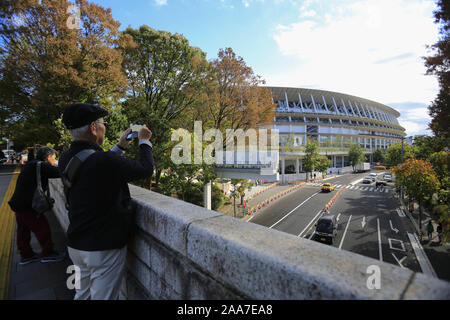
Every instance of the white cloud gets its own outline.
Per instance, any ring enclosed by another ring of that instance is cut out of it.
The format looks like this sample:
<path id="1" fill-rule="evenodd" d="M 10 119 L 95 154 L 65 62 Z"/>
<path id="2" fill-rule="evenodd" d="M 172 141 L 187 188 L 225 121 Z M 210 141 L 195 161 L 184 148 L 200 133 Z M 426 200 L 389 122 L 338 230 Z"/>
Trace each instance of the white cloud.
<path id="1" fill-rule="evenodd" d="M 312 10 L 308 10 L 301 13 L 302 18 L 303 17 L 312 17 L 316 16 L 317 12 L 316 14 L 316 11 Z"/>
<path id="2" fill-rule="evenodd" d="M 432 133 L 430 129 L 428 128 L 428 124 L 405 120 L 399 119 L 399 124 L 403 127 L 405 128 L 405 133 L 406 131 L 407 136 L 416 135 L 431 135 Z"/>
<path id="3" fill-rule="evenodd" d="M 250 5 L 254 2 L 257 2 L 264 3 L 264 0 L 242 0 L 243 5 L 247 8 L 251 6 Z"/>
<path id="4" fill-rule="evenodd" d="M 428 129 L 428 126 L 431 120 L 431 118 L 428 113 L 428 107 L 425 103 L 404 102 L 400 103 L 392 103 L 387 105 L 391 107 L 400 112 L 400 116 L 398 119 L 400 125 L 404 127 L 407 135 L 426 134 L 431 135 L 431 130 Z"/>
<path id="5" fill-rule="evenodd" d="M 168 4 L 167 1 L 168 0 L 154 0 L 155 4 L 158 6 L 163 6 Z"/>
<path id="6" fill-rule="evenodd" d="M 424 76 L 425 68 L 421 57 L 427 55 L 425 46 L 433 44 L 437 40 L 438 30 L 433 18 L 434 2 L 430 0 L 419 2 L 408 0 L 358 0 L 346 5 L 338 4 L 325 11 L 314 10 L 320 14 L 313 18 L 301 17 L 298 22 L 287 25 L 279 25 L 274 32 L 273 37 L 281 54 L 295 63 L 288 66 L 278 74 L 263 74 L 268 85 L 295 86 L 314 83 L 319 85 L 321 89 L 346 93 L 374 100 L 383 103 L 405 101 L 415 101 L 428 104 L 436 95 L 438 88 L 436 79 L 431 76 Z M 300 13 L 312 10 L 316 2 L 307 0 L 304 4 Z"/>

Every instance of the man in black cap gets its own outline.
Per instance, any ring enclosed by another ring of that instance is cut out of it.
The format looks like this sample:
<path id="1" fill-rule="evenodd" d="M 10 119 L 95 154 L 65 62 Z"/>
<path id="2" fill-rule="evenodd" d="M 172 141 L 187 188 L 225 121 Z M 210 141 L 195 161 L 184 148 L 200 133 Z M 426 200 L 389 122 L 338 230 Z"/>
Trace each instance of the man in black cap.
<path id="1" fill-rule="evenodd" d="M 100 146 L 104 142 L 106 126 L 103 118 L 109 113 L 97 105 L 77 103 L 69 106 L 64 111 L 63 122 L 69 130 L 74 140 L 69 149 L 62 154 L 59 161 L 59 169 L 63 173 L 71 159 L 81 151 L 91 149 L 95 151 L 81 164 L 74 177 L 67 198 L 69 219 L 70 223 L 67 232 L 69 254 L 74 264 L 80 268 L 81 273 L 80 286 L 76 291 L 75 299 L 118 299 L 121 281 L 125 269 L 126 253 L 126 245 L 132 232 L 134 224 L 130 193 L 127 183 L 134 180 L 152 177 L 153 167 L 152 143 L 150 143 L 151 131 L 144 125 L 138 134 L 140 153 L 140 161 L 124 158 L 122 154 L 131 141 L 125 140 L 131 129 L 123 132 L 117 145 L 113 147 L 110 151 L 104 152 Z"/>

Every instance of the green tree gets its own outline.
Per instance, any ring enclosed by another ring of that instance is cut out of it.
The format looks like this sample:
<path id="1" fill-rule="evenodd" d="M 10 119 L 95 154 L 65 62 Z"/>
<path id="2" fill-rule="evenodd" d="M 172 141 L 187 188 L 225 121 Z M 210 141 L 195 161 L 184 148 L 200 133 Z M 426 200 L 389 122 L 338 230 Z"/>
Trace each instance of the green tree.
<path id="1" fill-rule="evenodd" d="M 198 48 L 189 45 L 189 41 L 184 36 L 163 31 L 158 31 L 146 26 L 142 26 L 138 29 L 127 28 L 124 34 L 132 37 L 133 45 L 128 45 L 122 49 L 125 56 L 123 66 L 127 73 L 128 80 L 130 85 L 126 99 L 123 104 L 123 111 L 131 122 L 144 123 L 153 131 L 152 142 L 153 140 L 156 177 L 156 186 L 158 186 L 162 171 L 170 167 L 170 161 L 166 161 L 170 156 L 170 134 L 173 123 L 183 117 L 183 113 L 190 107 L 194 106 L 197 102 L 203 85 L 208 64 L 206 60 L 206 54 Z M 185 122 L 183 127 L 194 125 Z"/>
<path id="2" fill-rule="evenodd" d="M 435 18 L 435 22 L 440 25 L 440 36 L 438 42 L 430 47 L 434 55 L 425 58 L 425 65 L 427 68 L 427 74 L 436 76 L 438 80 L 440 88 L 438 95 L 434 101 L 429 107 L 429 113 L 432 119 L 429 127 L 434 132 L 435 136 L 442 137 L 447 140 L 447 144 L 450 140 L 450 62 L 450 5 L 449 1 L 439 0 L 437 4 L 438 9 L 434 12 Z"/>
<path id="3" fill-rule="evenodd" d="M 352 144 L 348 153 L 350 164 L 353 168 L 353 171 L 355 171 L 355 167 L 356 167 L 358 163 L 364 162 L 365 158 L 365 157 L 361 148 L 356 144 Z"/>
<path id="4" fill-rule="evenodd" d="M 419 135 L 414 137 L 413 144 L 415 148 L 415 158 L 425 160 L 429 159 L 430 155 L 436 152 L 442 151 L 447 146 L 447 142 L 445 138 L 441 137 L 423 135 Z"/>
<path id="5" fill-rule="evenodd" d="M 402 145 L 401 143 L 397 143 L 391 145 L 387 148 L 385 157 L 387 165 L 394 166 L 401 164 L 402 163 L 401 158 L 402 160 Z M 416 154 L 416 149 L 415 147 L 408 144 L 408 143 L 404 142 L 403 147 L 403 159 L 405 160 L 412 157 Z"/>
<path id="6" fill-rule="evenodd" d="M 319 157 L 318 149 L 318 145 L 317 141 L 312 141 L 308 139 L 307 144 L 305 150 L 305 156 L 303 159 L 303 167 L 306 172 L 310 172 L 312 178 L 312 173 L 316 168 Z"/>
<path id="7" fill-rule="evenodd" d="M 385 156 L 383 150 L 380 148 L 378 148 L 374 151 L 373 156 L 373 161 L 376 162 L 384 163 L 385 159 Z"/>
<path id="8" fill-rule="evenodd" d="M 439 200 L 445 204 L 450 205 L 450 152 L 442 151 L 440 152 L 436 152 L 432 154 L 429 158 L 434 170 L 436 173 L 440 183 L 441 187 L 439 191 Z"/>
<path id="9" fill-rule="evenodd" d="M 323 177 L 326 173 L 331 164 L 331 160 L 326 156 L 320 156 L 316 165 L 316 169 L 318 170 L 322 173 Z"/>

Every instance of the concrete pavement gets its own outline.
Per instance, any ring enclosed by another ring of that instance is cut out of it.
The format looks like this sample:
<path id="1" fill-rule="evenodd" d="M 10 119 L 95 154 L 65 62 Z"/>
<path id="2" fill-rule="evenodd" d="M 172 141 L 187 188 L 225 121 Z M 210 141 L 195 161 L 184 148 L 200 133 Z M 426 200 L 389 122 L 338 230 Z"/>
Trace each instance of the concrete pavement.
<path id="1" fill-rule="evenodd" d="M 7 251 L 3 254 L 0 263 L 2 280 L 1 292 L 0 296 L 4 299 L 15 300 L 68 300 L 73 299 L 74 294 L 74 290 L 69 290 L 66 285 L 67 277 L 69 276 L 66 272 L 68 266 L 73 264 L 68 256 L 63 261 L 56 263 L 48 263 L 44 264 L 38 261 L 25 265 L 19 265 L 20 259 L 16 241 L 16 227 L 14 214 L 7 203 L 9 200 L 15 187 L 17 175 L 12 175 L 16 166 L 1 166 L 0 171 L 0 198 L 2 202 L 0 217 L 2 220 L 8 221 L 10 228 L 8 232 L 2 232 L 1 237 L 1 247 Z M 53 213 L 48 212 L 47 216 L 52 232 L 52 237 L 54 245 L 54 249 L 61 252 L 66 250 L 66 240 L 65 235 Z M 36 238 L 32 232 L 31 241 L 31 246 L 36 253 L 40 253 L 41 249 Z"/>

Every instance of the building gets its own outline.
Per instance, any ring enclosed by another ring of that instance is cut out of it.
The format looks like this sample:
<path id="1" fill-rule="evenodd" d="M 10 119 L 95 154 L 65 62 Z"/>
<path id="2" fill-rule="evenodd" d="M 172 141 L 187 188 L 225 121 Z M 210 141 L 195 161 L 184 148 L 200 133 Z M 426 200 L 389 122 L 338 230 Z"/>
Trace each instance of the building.
<path id="1" fill-rule="evenodd" d="M 302 170 L 302 158 L 305 154 L 304 149 L 307 139 L 317 141 L 319 146 L 319 153 L 328 157 L 332 161 L 330 171 L 350 171 L 350 166 L 348 156 L 349 147 L 353 144 L 358 144 L 367 156 L 369 161 L 374 150 L 378 148 L 385 149 L 392 144 L 400 142 L 405 133 L 405 129 L 399 125 L 397 118 L 401 116 L 399 112 L 388 106 L 374 101 L 350 95 L 322 90 L 298 88 L 274 87 L 268 87 L 275 96 L 274 101 L 277 105 L 273 128 L 278 129 L 280 134 L 280 174 L 300 174 Z"/>
<path id="2" fill-rule="evenodd" d="M 267 181 L 280 180 L 284 182 L 295 180 L 304 180 L 306 175 L 303 171 L 303 158 L 305 154 L 304 149 L 308 140 L 317 141 L 319 146 L 319 153 L 328 157 L 331 161 L 329 172 L 347 172 L 351 170 L 348 155 L 349 148 L 353 144 L 359 144 L 370 163 L 373 151 L 378 148 L 385 149 L 392 144 L 400 142 L 405 135 L 405 129 L 399 125 L 398 118 L 401 114 L 389 106 L 370 100 L 346 94 L 314 89 L 279 87 L 268 87 L 274 95 L 274 101 L 277 105 L 275 111 L 274 123 L 271 129 L 279 129 L 280 154 L 273 157 L 277 163 L 264 167 L 240 165 L 231 165 L 218 167 L 216 171 L 219 177 L 239 177 L 251 179 L 261 179 Z"/>

